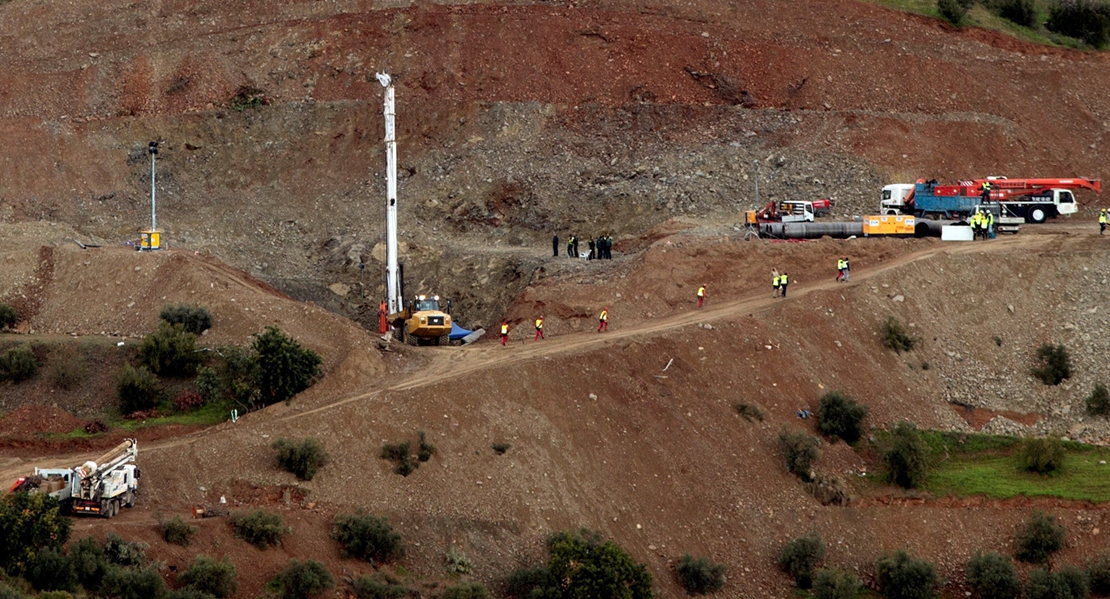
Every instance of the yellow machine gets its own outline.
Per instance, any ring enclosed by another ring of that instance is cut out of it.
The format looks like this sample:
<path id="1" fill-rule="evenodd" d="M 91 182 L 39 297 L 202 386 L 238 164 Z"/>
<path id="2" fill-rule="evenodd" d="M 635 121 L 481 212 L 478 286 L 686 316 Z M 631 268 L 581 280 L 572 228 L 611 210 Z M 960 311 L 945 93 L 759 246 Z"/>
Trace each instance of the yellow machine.
<path id="1" fill-rule="evenodd" d="M 914 235 L 915 231 L 915 218 L 911 215 L 874 215 L 863 217 L 863 233 L 865 236 L 876 235 Z"/>
<path id="2" fill-rule="evenodd" d="M 410 345 L 447 345 L 452 327 L 451 315 L 446 311 L 442 310 L 439 296 L 430 296 L 420 295 L 407 303 L 402 311 L 389 316 L 389 321 L 393 326 L 398 339 Z"/>

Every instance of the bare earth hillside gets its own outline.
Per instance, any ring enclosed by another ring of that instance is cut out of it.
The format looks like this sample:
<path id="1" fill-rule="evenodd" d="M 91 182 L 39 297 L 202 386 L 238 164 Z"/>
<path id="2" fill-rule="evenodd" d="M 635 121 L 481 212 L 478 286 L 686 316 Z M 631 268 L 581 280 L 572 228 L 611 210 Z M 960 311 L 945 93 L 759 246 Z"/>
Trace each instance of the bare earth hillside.
<path id="1" fill-rule="evenodd" d="M 333 515 L 361 509 L 389 517 L 409 546 L 401 567 L 385 567 L 431 599 L 443 593 L 445 551 L 457 546 L 476 562 L 472 578 L 495 588 L 510 570 L 539 560 L 547 533 L 584 526 L 600 530 L 649 566 L 660 597 L 684 597 L 671 571 L 684 553 L 727 564 L 725 597 L 791 597 L 791 581 L 774 566 L 784 541 L 816 528 L 830 546 L 827 561 L 872 581 L 877 556 L 903 547 L 938 564 L 948 598 L 965 596 L 962 566 L 978 548 L 1010 552 L 1015 532 L 1035 507 L 1053 510 L 1069 530 L 1067 547 L 1053 563 L 1079 565 L 1106 547 L 1103 503 L 927 497 L 874 483 L 873 459 L 839 443 L 823 443 L 819 473 L 842 480 L 854 498 L 847 507 L 822 506 L 786 471 L 776 443 L 781 427 L 813 429 L 794 415 L 830 390 L 843 390 L 870 407 L 867 425 L 879 430 L 901 420 L 944 430 L 1057 435 L 1098 444 L 1110 443 L 1110 423 L 1083 415 L 1083 400 L 1095 382 L 1110 380 L 1106 295 L 1110 253 L 1092 223 L 1103 198 L 1080 194 L 1081 214 L 986 243 L 946 244 L 934 239 L 825 239 L 792 244 L 743 240 L 742 211 L 768 200 L 834 197 L 836 218 L 872 213 L 882 184 L 928 177 L 1106 176 L 1110 62 L 1106 55 L 1035 46 L 849 0 L 668 3 L 644 0 L 446 4 L 341 0 L 333 2 L 159 2 L 10 0 L 0 8 L 0 298 L 24 315 L 16 333 L 0 335 L 0 349 L 32 341 L 99 359 L 86 388 L 61 392 L 48 376 L 0 388 L 0 478 L 11 480 L 37 466 L 77 464 L 116 442 L 122 431 L 76 439 L 64 436 L 112 405 L 113 376 L 168 303 L 202 304 L 215 318 L 201 345 L 247 344 L 264 326 L 275 325 L 324 357 L 322 379 L 295 399 L 216 426 L 139 428 L 143 489 L 137 507 L 110 521 L 78 519 L 74 536 L 118 534 L 150 543 L 168 582 L 196 555 L 231 556 L 241 573 L 240 598 L 253 597 L 291 559 L 322 559 L 341 582 L 338 597 L 372 565 L 343 558 L 329 535 Z M 462 325 L 491 327 L 505 317 L 513 327 L 508 348 L 489 338 L 466 348 L 414 348 L 381 342 L 374 331 L 384 257 L 381 90 L 376 71 L 388 71 L 397 80 L 401 250 L 408 290 L 451 296 Z M 197 542 L 185 549 L 162 542 L 155 518 L 218 503 L 222 496 L 233 510 L 260 506 L 281 511 L 292 530 L 279 547 L 261 552 L 232 537 L 224 519 L 202 519 Z M 320 438 L 332 460 L 310 483 L 275 468 L 269 447 L 277 438 Z M 1065 343 L 1076 361 L 1073 379 L 1050 389 L 1026 374 L 1041 343 Z M 415 439 L 422 430 L 438 451 L 410 477 L 400 477 L 379 457 L 383 444 Z M 551 257 L 550 237 L 613 235 L 615 260 L 588 262 Z M 158 139 L 158 219 L 168 250 L 141 254 L 128 245 L 149 222 L 150 163 L 145 147 Z M 896 354 L 879 344 L 879 325 L 893 315 L 923 341 L 912 353 Z M 791 273 L 790 298 L 771 298 L 770 269 Z M 852 256 L 852 283 L 834 283 L 836 256 Z M 740 401 L 761 406 L 767 419 L 748 423 L 732 407 Z M 533 343 L 530 322 L 546 315 L 549 340 Z M 611 332 L 596 333 L 597 313 L 611 311 Z M 698 311 L 693 294 L 705 283 L 709 303 Z"/>

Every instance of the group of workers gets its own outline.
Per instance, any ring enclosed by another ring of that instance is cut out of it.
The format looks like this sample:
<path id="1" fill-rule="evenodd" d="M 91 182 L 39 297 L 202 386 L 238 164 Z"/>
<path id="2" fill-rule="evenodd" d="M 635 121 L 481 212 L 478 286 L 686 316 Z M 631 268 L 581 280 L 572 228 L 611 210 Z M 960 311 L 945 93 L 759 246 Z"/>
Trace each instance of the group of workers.
<path id="1" fill-rule="evenodd" d="M 973 238 L 978 238 L 981 236 L 984 240 L 994 238 L 994 216 L 992 212 L 977 212 L 970 217 L 969 223 L 973 231 Z"/>
<path id="2" fill-rule="evenodd" d="M 788 273 L 784 272 L 780 275 L 777 269 L 772 269 L 773 297 L 786 297 L 789 280 Z"/>
<path id="3" fill-rule="evenodd" d="M 544 330 L 544 315 L 536 316 L 534 323 L 535 330 L 534 341 L 545 339 Z M 604 307 L 599 315 L 599 319 L 598 332 L 608 331 L 608 322 L 609 316 L 607 307 Z M 503 319 L 500 328 L 500 333 L 501 343 L 503 346 L 507 345 L 508 337 L 510 330 L 510 325 L 507 319 Z"/>
<path id="4" fill-rule="evenodd" d="M 587 241 L 589 250 L 586 259 L 589 260 L 612 259 L 612 238 L 608 235 L 604 235 L 596 238 L 596 240 L 588 238 Z M 567 240 L 566 249 L 568 257 L 575 258 L 580 257 L 579 248 L 579 241 L 576 235 L 572 234 Z M 554 235 L 552 241 L 553 257 L 559 257 L 560 253 L 559 235 Z"/>

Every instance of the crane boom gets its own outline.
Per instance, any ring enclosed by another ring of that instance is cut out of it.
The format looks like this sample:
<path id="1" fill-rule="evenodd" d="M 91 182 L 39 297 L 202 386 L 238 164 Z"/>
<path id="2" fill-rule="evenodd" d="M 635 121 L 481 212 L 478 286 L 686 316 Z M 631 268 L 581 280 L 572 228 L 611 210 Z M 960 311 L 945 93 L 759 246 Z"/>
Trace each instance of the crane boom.
<path id="1" fill-rule="evenodd" d="M 961 181 L 960 186 L 979 190 L 984 182 L 990 183 L 992 192 L 992 199 L 1004 199 L 1011 196 L 1018 195 L 1050 189 L 1085 189 L 1101 193 L 1101 181 L 1097 178 L 1031 178 L 1025 179 L 989 178 L 969 181 Z"/>

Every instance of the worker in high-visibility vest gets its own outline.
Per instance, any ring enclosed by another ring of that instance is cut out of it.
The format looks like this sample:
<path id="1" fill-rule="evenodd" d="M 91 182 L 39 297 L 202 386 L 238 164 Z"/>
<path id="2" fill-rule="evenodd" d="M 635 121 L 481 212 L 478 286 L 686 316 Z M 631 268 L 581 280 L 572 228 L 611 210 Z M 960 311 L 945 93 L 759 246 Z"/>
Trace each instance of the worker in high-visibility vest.
<path id="1" fill-rule="evenodd" d="M 989 181 L 983 181 L 981 186 L 982 190 L 982 200 L 984 203 L 990 201 L 990 193 L 992 185 Z"/>
<path id="2" fill-rule="evenodd" d="M 780 277 L 781 297 L 785 298 L 787 293 L 788 279 L 788 274 L 784 271 Z"/>
<path id="3" fill-rule="evenodd" d="M 1103 208 L 1100 213 L 1099 219 L 1100 229 L 1100 235 L 1104 234 L 1108 221 L 1107 209 Z"/>
<path id="4" fill-rule="evenodd" d="M 848 282 L 850 278 L 850 262 L 847 256 L 843 256 L 843 281 Z"/>
<path id="5" fill-rule="evenodd" d="M 501 343 L 504 347 L 507 343 L 507 340 L 510 328 L 507 320 L 503 320 L 501 324 L 500 334 L 501 336 Z"/>
<path id="6" fill-rule="evenodd" d="M 606 306 L 601 312 L 599 316 L 599 323 L 598 332 L 607 331 L 608 329 L 608 310 Z"/>
<path id="7" fill-rule="evenodd" d="M 543 328 L 543 315 L 536 317 L 535 324 L 535 328 L 536 332 L 535 334 L 534 341 L 542 339 L 545 339 Z"/>
<path id="8" fill-rule="evenodd" d="M 698 288 L 697 293 L 697 303 L 699 308 L 701 308 L 703 304 L 704 300 L 706 296 L 706 287 L 704 284 Z"/>
<path id="9" fill-rule="evenodd" d="M 987 212 L 986 215 L 986 239 L 992 239 L 995 237 L 994 230 L 994 217 L 993 212 Z"/>
<path id="10" fill-rule="evenodd" d="M 838 273 L 835 279 L 838 282 L 845 280 L 845 260 L 842 258 L 837 260 L 837 267 Z"/>
<path id="11" fill-rule="evenodd" d="M 776 272 L 773 273 L 773 279 L 772 283 L 774 292 L 773 293 L 773 297 L 779 297 L 781 290 L 781 283 L 780 285 L 781 276 Z"/>

